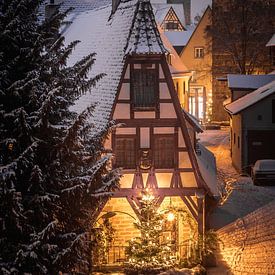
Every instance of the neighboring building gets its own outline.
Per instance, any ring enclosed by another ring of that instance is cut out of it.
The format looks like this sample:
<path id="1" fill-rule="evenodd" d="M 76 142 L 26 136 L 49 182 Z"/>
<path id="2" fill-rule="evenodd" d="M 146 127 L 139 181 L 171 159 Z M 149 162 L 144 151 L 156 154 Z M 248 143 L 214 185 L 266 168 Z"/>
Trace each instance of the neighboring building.
<path id="1" fill-rule="evenodd" d="M 160 31 L 161 38 L 165 47 L 169 54 L 167 56 L 167 60 L 174 84 L 178 97 L 181 107 L 187 110 L 188 95 L 189 89 L 189 83 L 192 76 L 192 74 L 185 66 L 172 45 L 165 35 L 165 33 Z"/>
<path id="2" fill-rule="evenodd" d="M 275 80 L 266 85 L 240 98 L 225 106 L 225 109 L 231 117 L 231 143 L 232 165 L 240 172 L 245 171 L 250 172 L 250 166 L 260 159 L 275 159 L 275 148 L 274 144 L 275 138 Z"/>
<path id="3" fill-rule="evenodd" d="M 170 67 L 167 61 L 167 52 L 162 40 L 155 21 L 152 8 L 149 0 L 125 0 L 117 1 L 113 0 L 112 4 L 92 10 L 78 13 L 64 32 L 66 43 L 76 40 L 82 41 L 76 47 L 68 64 L 73 64 L 91 52 L 96 52 L 96 60 L 90 74 L 94 75 L 100 73 L 106 74 L 88 94 L 82 96 L 74 107 L 74 111 L 81 113 L 88 105 L 96 103 L 92 121 L 97 127 L 98 131 L 112 119 L 121 126 L 113 130 L 105 144 L 106 152 L 114 152 L 113 167 L 122 167 L 122 177 L 120 183 L 120 189 L 114 193 L 111 199 L 102 201 L 102 205 L 98 212 L 99 218 L 104 214 L 111 212 L 117 214 L 111 220 L 115 229 L 114 247 L 123 248 L 129 239 L 139 234 L 133 224 L 133 218 L 137 220 L 140 216 L 139 208 L 142 191 L 147 188 L 154 196 L 159 198 L 159 209 L 165 209 L 173 205 L 185 210 L 193 217 L 197 227 L 193 229 L 179 219 L 176 229 L 176 234 L 171 235 L 179 248 L 190 236 L 190 232 L 203 234 L 205 229 L 206 205 L 208 201 L 219 195 L 216 183 L 216 174 L 215 159 L 212 153 L 202 146 L 197 144 L 196 133 L 202 131 L 196 120 L 182 109 L 176 92 L 171 74 L 183 77 L 189 77 L 184 67 L 172 61 Z M 115 264 L 117 259 L 110 257 L 108 262 Z M 183 252 L 178 251 L 180 257 L 184 257 Z M 125 256 L 121 250 L 120 259 Z"/>
<path id="4" fill-rule="evenodd" d="M 186 24 L 186 14 L 184 11 L 183 4 L 170 4 L 164 3 L 166 4 L 153 4 L 155 19 L 159 27 L 164 33 L 171 43 L 178 54 L 181 52 L 192 34 L 194 27 Z"/>
<path id="5" fill-rule="evenodd" d="M 166 31 L 164 32 L 165 36 L 169 39 L 170 43 L 172 44 L 178 55 L 180 55 L 184 48 L 188 42 L 194 30 L 195 29 L 191 26 L 188 26 L 188 29 L 183 31 Z"/>
<path id="6" fill-rule="evenodd" d="M 275 80 L 275 74 L 263 75 L 246 75 L 230 74 L 227 76 L 228 86 L 230 90 L 230 102 L 232 102 L 245 95 Z"/>
<path id="7" fill-rule="evenodd" d="M 212 93 L 213 104 L 212 121 L 228 121 L 228 116 L 222 107 L 224 100 L 230 96 L 230 92 L 227 86 L 227 83 L 223 81 L 218 80 L 222 78 L 225 78 L 227 74 L 239 74 L 240 72 L 235 63 L 237 54 L 235 54 L 235 62 L 231 53 L 220 47 L 220 40 L 212 37 Z M 265 1 L 266 4 L 268 1 L 270 6 L 265 7 L 272 13 L 269 17 L 260 13 L 254 23 L 256 30 L 261 28 L 261 32 L 254 32 L 254 36 L 259 38 L 254 40 L 250 38 L 247 47 L 250 47 L 250 52 L 254 53 L 254 48 L 261 49 L 262 57 L 265 61 L 258 63 L 250 73 L 257 74 L 267 74 L 273 70 L 267 62 L 269 54 L 265 46 L 267 42 L 266 38 L 272 27 L 275 23 L 274 10 L 275 0 Z M 213 29 L 222 23 L 220 11 L 227 11 L 232 2 L 228 0 L 212 0 L 212 25 Z M 240 29 L 240 22 L 237 18 L 235 23 L 230 22 L 231 25 L 229 27 L 232 34 L 233 35 L 235 31 Z M 254 31 L 253 21 L 248 20 L 249 24 L 247 27 Z M 263 0 L 250 0 L 249 3 L 263 2 Z M 270 28 L 263 29 L 261 26 L 271 26 Z M 237 46 L 237 50 L 241 51 L 241 47 Z M 219 32 L 216 37 L 220 38 Z M 256 62 L 254 60 L 250 62 Z"/>
<path id="8" fill-rule="evenodd" d="M 209 6 L 205 11 L 201 19 L 186 45 L 183 50 L 180 56 L 182 61 L 186 66 L 189 70 L 193 72 L 192 78 L 189 84 L 189 89 L 187 109 L 186 110 L 199 119 L 201 122 L 206 123 L 211 120 L 212 110 L 212 76 L 211 72 L 212 66 L 212 56 L 211 51 L 209 51 L 209 42 L 205 36 L 205 30 L 207 26 L 211 24 L 211 9 Z"/>
<path id="9" fill-rule="evenodd" d="M 183 24 L 185 24 L 184 14 L 182 5 L 171 5 L 165 4 L 163 5 L 154 5 L 154 9 L 155 19 L 160 28 L 165 31 L 182 31 L 186 30 Z M 176 9 L 177 13 L 175 11 Z"/>

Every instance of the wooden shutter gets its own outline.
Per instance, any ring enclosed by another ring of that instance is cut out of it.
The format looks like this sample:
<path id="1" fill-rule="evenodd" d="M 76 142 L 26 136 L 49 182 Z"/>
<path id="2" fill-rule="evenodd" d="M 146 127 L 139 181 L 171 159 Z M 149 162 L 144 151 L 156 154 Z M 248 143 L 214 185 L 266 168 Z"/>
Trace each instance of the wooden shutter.
<path id="1" fill-rule="evenodd" d="M 115 142 L 115 166 L 118 167 L 122 167 L 126 169 L 132 169 L 136 168 L 136 142 L 134 137 L 121 137 L 123 138 L 116 137 Z"/>
<path id="2" fill-rule="evenodd" d="M 133 107 L 136 108 L 154 108 L 156 105 L 156 73 L 155 69 L 134 69 L 131 77 L 132 83 L 132 99 Z"/>
<path id="3" fill-rule="evenodd" d="M 174 136 L 170 135 L 171 136 L 156 136 L 155 134 L 154 139 L 154 164 L 155 168 L 174 168 L 174 156 L 175 148 L 174 144 L 175 140 L 174 141 Z"/>

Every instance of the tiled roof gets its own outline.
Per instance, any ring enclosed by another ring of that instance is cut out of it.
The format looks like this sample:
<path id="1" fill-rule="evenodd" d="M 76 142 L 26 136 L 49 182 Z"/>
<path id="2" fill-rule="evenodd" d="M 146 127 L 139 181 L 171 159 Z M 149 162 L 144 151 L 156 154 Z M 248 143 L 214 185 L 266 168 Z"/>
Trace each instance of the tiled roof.
<path id="1" fill-rule="evenodd" d="M 111 112 L 124 66 L 126 54 L 161 54 L 166 52 L 161 40 L 154 18 L 149 0 L 121 0 L 116 12 L 111 16 L 111 5 L 77 14 L 73 21 L 65 31 L 64 34 L 67 45 L 72 41 L 77 40 L 81 41 L 76 47 L 69 61 L 69 65 L 73 65 L 83 57 L 94 52 L 96 53 L 96 60 L 89 76 L 91 77 L 100 73 L 106 74 L 89 93 L 82 96 L 72 108 L 79 113 L 92 104 L 96 104 L 94 115 L 94 121 L 99 129 L 106 124 L 109 120 Z"/>
<path id="2" fill-rule="evenodd" d="M 257 89 L 269 83 L 274 80 L 275 80 L 275 75 L 270 74 L 268 75 L 247 75 L 233 74 L 229 74 L 227 75 L 228 83 L 228 87 L 232 89 Z"/>
<path id="3" fill-rule="evenodd" d="M 240 98 L 225 106 L 225 110 L 229 113 L 233 115 L 237 114 L 242 111 L 251 106 L 262 100 L 270 95 L 275 93 L 275 80 L 262 87 Z"/>
<path id="4" fill-rule="evenodd" d="M 70 8 L 74 8 L 73 9 L 72 13 L 77 14 L 83 12 L 84 12 L 105 6 L 110 5 L 112 2 L 112 0 L 55 0 L 54 3 L 59 5 L 60 3 L 60 11 L 63 12 Z M 50 0 L 46 0 L 41 6 L 42 17 L 44 18 L 44 6 L 50 3 Z"/>
<path id="5" fill-rule="evenodd" d="M 133 24 L 129 38 L 129 42 L 126 49 L 126 54 L 161 54 L 166 53 L 166 49 L 164 47 L 160 37 L 154 17 L 152 7 L 149 0 L 139 0 L 137 6 L 137 12 Z"/>

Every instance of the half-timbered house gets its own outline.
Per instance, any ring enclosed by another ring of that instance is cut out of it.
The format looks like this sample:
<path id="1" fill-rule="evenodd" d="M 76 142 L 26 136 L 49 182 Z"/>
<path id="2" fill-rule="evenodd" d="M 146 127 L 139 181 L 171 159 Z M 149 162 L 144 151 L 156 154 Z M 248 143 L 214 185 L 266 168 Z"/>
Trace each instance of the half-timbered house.
<path id="1" fill-rule="evenodd" d="M 91 75 L 102 73 L 106 74 L 88 94 L 82 96 L 74 107 L 75 111 L 80 112 L 88 106 L 95 103 L 95 107 L 93 121 L 99 130 L 111 120 L 120 125 L 111 134 L 105 144 L 106 151 L 114 153 L 113 167 L 122 167 L 122 177 L 120 183 L 120 190 L 116 191 L 108 201 L 104 201 L 98 212 L 98 218 L 107 213 L 115 213 L 112 222 L 115 232 L 113 247 L 125 246 L 128 240 L 138 234 L 132 222 L 139 217 L 139 200 L 142 191 L 146 188 L 158 199 L 159 208 L 164 209 L 172 205 L 186 210 L 195 221 L 196 227 L 192 228 L 183 222 L 178 222 L 173 238 L 178 245 L 185 245 L 194 231 L 203 234 L 205 229 L 206 207 L 207 201 L 218 194 L 215 179 L 215 169 L 209 170 L 208 165 L 203 165 L 198 152 L 196 133 L 201 131 L 200 125 L 187 113 L 182 109 L 176 93 L 167 59 L 167 51 L 162 42 L 154 17 L 153 11 L 149 0 L 122 0 L 113 2 L 109 5 L 83 12 L 77 14 L 64 32 L 66 43 L 76 40 L 80 40 L 70 60 L 72 65 L 82 57 L 92 52 L 97 52 L 96 59 Z M 212 180 L 206 175 L 212 173 Z"/>

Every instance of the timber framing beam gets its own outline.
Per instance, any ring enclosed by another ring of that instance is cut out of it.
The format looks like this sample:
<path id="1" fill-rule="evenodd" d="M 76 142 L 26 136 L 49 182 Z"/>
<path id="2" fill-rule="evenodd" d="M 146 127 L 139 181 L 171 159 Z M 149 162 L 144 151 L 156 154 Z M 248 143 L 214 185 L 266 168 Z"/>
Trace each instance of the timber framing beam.
<path id="1" fill-rule="evenodd" d="M 188 187 L 184 187 L 182 188 L 161 188 L 151 189 L 151 192 L 156 196 L 195 196 L 198 191 L 203 192 L 205 191 L 203 189 Z M 112 197 L 114 198 L 131 197 L 140 197 L 141 195 L 142 189 L 123 188 L 115 192 Z"/>

